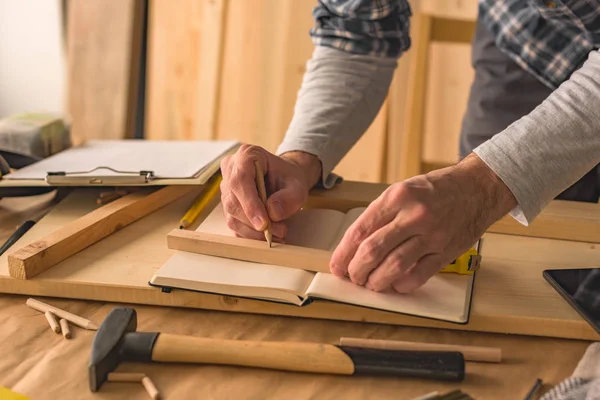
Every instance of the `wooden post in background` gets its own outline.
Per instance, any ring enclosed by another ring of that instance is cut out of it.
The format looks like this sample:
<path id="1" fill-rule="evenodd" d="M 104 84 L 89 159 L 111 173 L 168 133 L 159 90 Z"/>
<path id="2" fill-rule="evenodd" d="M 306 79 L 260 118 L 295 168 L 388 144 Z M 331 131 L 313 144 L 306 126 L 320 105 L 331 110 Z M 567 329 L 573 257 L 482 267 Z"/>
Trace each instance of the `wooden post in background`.
<path id="1" fill-rule="evenodd" d="M 173 0 L 171 1 L 151 1 L 149 10 L 148 43 L 148 66 L 146 99 L 145 138 L 167 140 L 206 140 L 214 138 L 220 89 L 221 61 L 224 43 L 223 39 L 228 0 L 197 1 L 193 0 Z"/>
<path id="2" fill-rule="evenodd" d="M 87 139 L 117 139 L 134 137 L 138 102 L 139 74 L 143 30 L 144 0 L 122 0 L 116 1 L 94 0 L 68 0 L 67 27 L 67 58 L 68 62 L 67 75 L 67 111 L 71 124 L 73 143 L 77 144 Z"/>

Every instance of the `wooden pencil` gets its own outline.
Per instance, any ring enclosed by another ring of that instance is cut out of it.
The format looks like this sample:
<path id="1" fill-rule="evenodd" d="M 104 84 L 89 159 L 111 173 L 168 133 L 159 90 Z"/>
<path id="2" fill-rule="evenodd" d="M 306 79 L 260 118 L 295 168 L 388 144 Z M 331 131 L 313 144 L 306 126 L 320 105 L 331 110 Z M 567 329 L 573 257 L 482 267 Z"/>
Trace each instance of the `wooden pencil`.
<path id="1" fill-rule="evenodd" d="M 48 311 L 57 316 L 61 318 L 65 319 L 73 324 L 89 330 L 97 330 L 98 326 L 91 321 L 84 318 L 47 304 L 32 298 L 30 298 L 26 301 L 26 305 L 32 308 L 45 313 Z"/>
<path id="2" fill-rule="evenodd" d="M 263 204 L 266 206 L 267 202 L 267 198 L 265 185 L 264 178 L 264 173 L 260 164 L 258 161 L 255 161 L 255 166 L 256 172 L 255 177 L 259 195 Z M 267 225 L 264 231 L 266 241 L 269 247 L 271 247 L 272 241 L 272 235 L 270 219 L 271 218 L 267 218 Z"/>
<path id="3" fill-rule="evenodd" d="M 219 174 L 209 183 L 207 183 L 207 187 L 203 191 L 198 197 L 193 204 L 180 221 L 180 229 L 185 229 L 194 223 L 198 216 L 206 207 L 210 201 L 218 191 L 223 177 Z"/>

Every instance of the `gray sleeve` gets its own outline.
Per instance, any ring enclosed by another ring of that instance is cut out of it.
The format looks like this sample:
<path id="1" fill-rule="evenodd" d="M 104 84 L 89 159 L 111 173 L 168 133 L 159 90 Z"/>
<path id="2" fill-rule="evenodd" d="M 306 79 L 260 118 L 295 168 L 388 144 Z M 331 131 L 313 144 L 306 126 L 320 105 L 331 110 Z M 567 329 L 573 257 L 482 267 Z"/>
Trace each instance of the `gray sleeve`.
<path id="1" fill-rule="evenodd" d="M 583 176 L 600 162 L 600 53 L 594 50 L 582 67 L 557 89 L 541 104 L 528 115 L 516 121 L 503 131 L 473 150 L 503 181 L 517 198 L 518 206 L 510 213 L 516 220 L 525 225 L 531 223 L 544 207 L 560 193 Z"/>
<path id="2" fill-rule="evenodd" d="M 338 177 L 331 173 L 335 167 L 366 131 L 378 113 L 386 97 L 397 63 L 397 59 L 347 53 L 330 47 L 317 46 L 308 64 L 297 99 L 292 120 L 283 141 L 277 150 L 277 154 L 298 150 L 315 155 L 321 160 L 323 169 L 322 176 L 324 186 L 329 188 L 334 184 Z"/>

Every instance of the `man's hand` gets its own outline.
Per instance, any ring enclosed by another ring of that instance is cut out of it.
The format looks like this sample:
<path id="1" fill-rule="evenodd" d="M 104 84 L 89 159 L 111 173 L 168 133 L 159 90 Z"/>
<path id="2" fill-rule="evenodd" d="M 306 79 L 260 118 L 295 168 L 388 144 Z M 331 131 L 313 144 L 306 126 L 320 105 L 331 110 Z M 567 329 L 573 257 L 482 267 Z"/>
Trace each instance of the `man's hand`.
<path id="1" fill-rule="evenodd" d="M 375 291 L 393 289 L 401 293 L 411 292 L 422 285 L 436 273 L 470 248 L 481 236 L 489 226 L 516 206 L 516 200 L 506 185 L 476 155 L 472 154 L 455 166 L 414 177 L 391 186 L 374 201 L 347 231 L 332 256 L 330 267 L 332 274 L 339 276 L 348 276 L 352 282 Z"/>
<path id="2" fill-rule="evenodd" d="M 264 240 L 263 232 L 270 218 L 273 240 L 281 242 L 287 233 L 284 221 L 299 210 L 306 200 L 310 189 L 317 183 L 321 174 L 321 164 L 317 157 L 303 152 L 290 152 L 278 157 L 257 146 L 242 145 L 235 154 L 224 158 L 221 163 L 221 168 L 223 179 L 221 186 L 221 198 L 228 227 L 235 232 L 236 236 L 260 240 Z M 268 197 L 266 209 L 259 197 L 255 179 L 255 161 L 259 162 L 266 175 L 265 183 Z"/>

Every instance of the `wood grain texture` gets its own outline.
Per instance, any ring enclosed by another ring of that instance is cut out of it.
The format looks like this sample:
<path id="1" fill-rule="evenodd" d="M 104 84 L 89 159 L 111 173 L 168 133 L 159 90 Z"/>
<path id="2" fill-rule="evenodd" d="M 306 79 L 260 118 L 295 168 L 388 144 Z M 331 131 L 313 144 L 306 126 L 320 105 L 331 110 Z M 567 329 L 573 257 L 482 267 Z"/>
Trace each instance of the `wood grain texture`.
<path id="1" fill-rule="evenodd" d="M 399 181 L 404 174 L 402 170 L 403 166 L 401 159 L 403 154 L 402 147 L 403 137 L 407 134 L 404 130 L 404 123 L 408 110 L 408 73 L 412 52 L 407 52 L 401 56 L 390 87 L 390 91 L 388 97 L 388 113 L 386 129 L 386 148 L 387 152 L 385 160 L 385 175 L 384 182 L 390 184 Z M 357 179 L 350 179 L 348 180 L 361 181 Z"/>
<path id="2" fill-rule="evenodd" d="M 273 152 L 282 140 L 291 119 L 296 98 L 305 69 L 306 61 L 310 58 L 313 46 L 308 33 L 313 23 L 311 12 L 316 3 L 312 0 L 232 0 L 228 6 L 221 80 L 221 86 L 216 137 L 220 139 L 234 139 L 261 146 Z"/>
<path id="3" fill-rule="evenodd" d="M 160 362 L 178 362 L 212 364 L 233 365 L 291 371 L 298 371 L 316 373 L 330 373 L 350 375 L 354 372 L 354 365 L 351 359 L 340 349 L 330 344 L 273 342 L 234 340 L 228 340 L 167 334 L 162 333 L 158 337 L 152 352 L 152 360 Z"/>
<path id="4" fill-rule="evenodd" d="M 383 182 L 385 178 L 385 164 L 387 156 L 386 139 L 388 106 L 388 102 L 385 101 L 375 119 L 364 134 L 340 162 L 336 167 L 334 171 L 345 179 L 364 182 L 375 183 Z"/>
<path id="5" fill-rule="evenodd" d="M 429 64 L 428 57 L 428 50 L 431 32 L 432 17 L 422 14 L 413 16 L 413 37 L 412 52 L 408 74 L 408 87 L 407 110 L 403 126 L 404 131 L 400 147 L 400 170 L 403 174 L 399 177 L 400 181 L 421 173 L 422 143 L 422 137 L 425 109 L 426 73 Z"/>
<path id="6" fill-rule="evenodd" d="M 10 253 L 8 257 L 9 269 L 11 277 L 19 279 L 30 279 L 45 271 L 76 253 L 156 210 L 193 191 L 197 191 L 199 187 L 189 186 L 171 186 L 153 191 L 140 190 L 109 203 L 74 221 L 46 237 Z"/>
<path id="7" fill-rule="evenodd" d="M 20 280 L 9 277 L 6 255 L 0 256 L 0 292 L 55 297 L 214 310 L 235 313 L 264 314 L 345 321 L 354 321 L 388 325 L 429 327 L 447 330 L 490 332 L 591 340 L 598 340 L 599 336 L 542 278 L 543 269 L 577 267 L 585 268 L 597 266 L 600 257 L 598 243 L 558 240 L 489 233 L 484 236 L 482 249 L 483 259 L 481 270 L 477 272 L 470 321 L 465 325 L 442 322 L 331 302 L 316 300 L 305 308 L 271 302 L 180 290 L 164 293 L 148 284 L 155 271 L 162 266 L 175 251 L 167 247 L 165 237 L 193 202 L 196 194 L 190 194 L 109 236 L 45 272 L 32 280 Z M 95 192 L 78 191 L 77 196 L 68 198 L 28 232 L 15 246 L 20 247 L 47 235 L 95 208 Z M 355 196 L 355 202 L 365 204 L 380 194 L 386 185 L 346 182 L 331 191 L 315 191 L 311 197 L 316 197 L 323 204 L 332 204 L 333 200 Z M 592 227 L 600 218 L 600 211 L 595 204 L 576 203 L 570 210 L 563 206 L 568 202 L 557 202 L 555 211 L 571 218 L 589 221 L 587 226 Z M 533 224 L 543 220 L 543 213 Z M 208 212 L 198 217 L 201 221 Z"/>
<path id="8" fill-rule="evenodd" d="M 73 143 L 78 144 L 87 139 L 118 139 L 134 137 L 138 98 L 139 72 L 143 25 L 143 0 L 106 1 L 100 0 L 68 0 L 68 31 L 67 35 L 68 73 L 68 113 L 70 117 Z"/>
<path id="9" fill-rule="evenodd" d="M 420 4 L 420 11 L 436 17 L 472 21 L 477 19 L 477 0 L 419 0 Z"/>
<path id="10" fill-rule="evenodd" d="M 221 59 L 224 45 L 223 38 L 228 0 L 195 1 L 191 0 L 178 0 L 174 1 L 151 1 L 149 10 L 147 100 L 146 126 L 145 139 L 203 140 L 215 138 L 215 131 L 220 88 Z"/>
<path id="11" fill-rule="evenodd" d="M 463 117 L 465 112 L 469 93 L 474 74 L 470 58 L 470 46 L 464 44 L 432 43 L 429 47 L 428 80 L 427 78 L 423 138 L 423 150 L 422 161 L 428 163 L 435 163 L 445 165 L 451 165 L 459 161 L 459 139 Z"/>
<path id="12" fill-rule="evenodd" d="M 199 232 L 175 229 L 167 235 L 167 244 L 170 249 L 247 261 L 282 266 L 316 272 L 330 273 L 329 262 L 331 255 L 329 251 L 285 244 L 275 243 L 270 247 L 265 242 L 249 239 Z"/>

